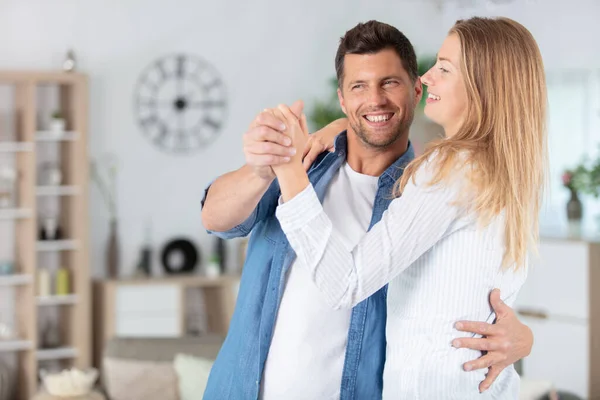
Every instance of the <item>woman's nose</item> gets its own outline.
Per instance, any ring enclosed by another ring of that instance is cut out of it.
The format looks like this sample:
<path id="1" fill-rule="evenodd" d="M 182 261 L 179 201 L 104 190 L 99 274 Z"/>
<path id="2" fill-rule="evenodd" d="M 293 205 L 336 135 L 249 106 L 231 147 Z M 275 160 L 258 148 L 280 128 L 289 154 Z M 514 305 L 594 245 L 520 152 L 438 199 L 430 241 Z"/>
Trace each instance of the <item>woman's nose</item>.
<path id="1" fill-rule="evenodd" d="M 433 85 L 432 84 L 432 81 L 430 72 L 428 70 L 421 78 L 421 82 L 426 85 L 429 86 Z"/>

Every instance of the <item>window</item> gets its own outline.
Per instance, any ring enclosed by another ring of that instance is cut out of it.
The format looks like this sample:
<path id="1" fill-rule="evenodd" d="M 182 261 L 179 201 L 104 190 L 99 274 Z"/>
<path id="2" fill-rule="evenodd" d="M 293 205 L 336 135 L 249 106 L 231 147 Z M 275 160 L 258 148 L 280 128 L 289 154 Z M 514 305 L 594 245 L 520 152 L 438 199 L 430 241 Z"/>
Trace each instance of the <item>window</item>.
<path id="1" fill-rule="evenodd" d="M 547 81 L 549 108 L 548 113 L 548 140 L 550 169 L 548 179 L 548 189 L 545 195 L 540 221 L 543 231 L 552 231 L 565 229 L 567 225 L 566 210 L 566 204 L 570 196 L 568 192 L 562 185 L 562 174 L 565 169 L 574 167 L 582 160 L 584 156 L 595 157 L 599 154 L 600 144 L 600 71 L 584 70 L 562 70 L 547 72 Z M 584 208 L 584 228 L 588 231 L 600 231 L 600 199 L 595 199 L 585 195 L 581 197 Z"/>

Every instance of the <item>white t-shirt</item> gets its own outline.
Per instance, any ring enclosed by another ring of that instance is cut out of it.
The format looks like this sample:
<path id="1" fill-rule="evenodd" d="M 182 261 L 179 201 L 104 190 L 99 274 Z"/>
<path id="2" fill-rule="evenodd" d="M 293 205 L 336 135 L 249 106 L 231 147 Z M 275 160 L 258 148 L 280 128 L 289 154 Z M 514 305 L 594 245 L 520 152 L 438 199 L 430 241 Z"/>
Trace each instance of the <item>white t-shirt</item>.
<path id="1" fill-rule="evenodd" d="M 297 400 L 315 399 L 324 400 L 339 399 L 348 332 L 350 324 L 351 310 L 347 309 L 335 310 L 328 306 L 310 278 L 306 269 L 295 267 L 294 262 L 288 271 L 285 287 L 279 308 L 261 385 L 261 400 Z M 349 250 L 356 246 L 362 236 L 367 232 L 372 215 L 373 205 L 378 186 L 378 178 L 357 173 L 345 162 L 332 179 L 323 203 L 324 210 L 331 220 L 334 227 L 343 237 Z"/>

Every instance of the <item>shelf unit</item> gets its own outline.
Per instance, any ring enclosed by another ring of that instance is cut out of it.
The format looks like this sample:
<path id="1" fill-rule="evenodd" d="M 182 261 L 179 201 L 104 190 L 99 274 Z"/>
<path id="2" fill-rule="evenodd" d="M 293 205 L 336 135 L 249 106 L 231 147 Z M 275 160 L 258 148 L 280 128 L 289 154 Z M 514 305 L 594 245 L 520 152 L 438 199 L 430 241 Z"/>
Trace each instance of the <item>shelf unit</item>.
<path id="1" fill-rule="evenodd" d="M 0 208 L 0 220 L 14 220 L 19 219 L 30 218 L 33 214 L 32 209 L 20 208 L 12 208 L 4 209 Z"/>
<path id="2" fill-rule="evenodd" d="M 36 244 L 38 252 L 56 252 L 76 250 L 79 248 L 79 241 L 72 239 L 67 239 L 63 240 L 55 240 L 37 241 Z"/>
<path id="3" fill-rule="evenodd" d="M 33 346 L 31 341 L 23 340 L 0 340 L 0 352 L 6 352 L 23 351 L 32 350 Z"/>
<path id="4" fill-rule="evenodd" d="M 33 280 L 32 276 L 28 274 L 14 274 L 10 275 L 0 275 L 0 287 L 9 286 L 15 286 L 19 285 L 32 284 Z"/>
<path id="5" fill-rule="evenodd" d="M 38 296 L 36 299 L 38 306 L 46 306 L 69 305 L 73 305 L 77 304 L 78 296 L 74 294 L 68 295 L 58 295 L 42 296 Z"/>
<path id="6" fill-rule="evenodd" d="M 15 294 L 15 326 L 20 340 L 0 341 L 0 352 L 14 352 L 17 357 L 17 400 L 29 400 L 39 389 L 38 371 L 40 362 L 51 360 L 63 360 L 73 367 L 86 368 L 91 367 L 91 284 L 89 272 L 88 205 L 88 159 L 87 152 L 88 78 L 83 74 L 58 71 L 0 71 L 0 85 L 9 86 L 14 89 L 15 142 L 0 142 L 0 158 L 7 154 L 14 158 L 19 175 L 15 190 L 18 203 L 14 209 L 0 209 L 0 220 L 13 220 L 15 232 L 15 275 L 0 276 L 0 287 L 12 286 Z M 36 292 L 36 278 L 38 269 L 43 267 L 40 253 L 54 252 L 61 265 L 69 270 L 70 283 L 72 295 L 39 297 Z M 40 241 L 38 237 L 39 202 L 52 195 L 60 205 L 59 225 L 67 240 Z M 45 131 L 37 122 L 40 115 L 54 110 L 37 109 L 39 89 L 47 87 L 56 88 L 58 106 L 66 121 L 66 132 Z M 38 314 L 40 307 L 57 307 L 60 318 L 62 348 L 39 349 Z M 39 186 L 37 172 L 40 149 L 46 146 L 58 146 L 64 186 Z"/>
<path id="7" fill-rule="evenodd" d="M 37 349 L 36 356 L 39 361 L 51 360 L 70 359 L 76 358 L 78 354 L 77 349 L 72 347 L 59 347 L 61 348 L 45 349 Z"/>
<path id="8" fill-rule="evenodd" d="M 36 186 L 36 196 L 70 196 L 79 195 L 81 192 L 80 187 L 72 185 L 65 185 L 61 186 Z"/>
<path id="9" fill-rule="evenodd" d="M 79 136 L 78 132 L 72 131 L 67 131 L 59 133 L 58 134 L 54 132 L 50 131 L 38 131 L 36 133 L 35 140 L 38 142 L 51 142 L 70 141 L 74 141 L 78 140 Z"/>
<path id="10" fill-rule="evenodd" d="M 34 143 L 30 142 L 0 142 L 0 153 L 11 153 L 28 152 L 32 152 L 34 148 Z"/>

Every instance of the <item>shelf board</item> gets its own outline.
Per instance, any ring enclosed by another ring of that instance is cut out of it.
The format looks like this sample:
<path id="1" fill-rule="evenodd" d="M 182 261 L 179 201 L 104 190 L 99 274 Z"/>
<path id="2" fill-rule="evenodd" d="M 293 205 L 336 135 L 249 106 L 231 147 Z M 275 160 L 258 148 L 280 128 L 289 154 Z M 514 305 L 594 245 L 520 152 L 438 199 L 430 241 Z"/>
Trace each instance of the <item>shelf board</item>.
<path id="1" fill-rule="evenodd" d="M 6 352 L 19 351 L 28 350 L 33 348 L 32 342 L 25 340 L 0 340 L 0 352 Z"/>
<path id="2" fill-rule="evenodd" d="M 36 141 L 41 142 L 50 142 L 69 141 L 73 141 L 77 140 L 79 136 L 77 132 L 71 131 L 58 132 L 48 131 L 37 131 L 36 134 Z"/>
<path id="3" fill-rule="evenodd" d="M 80 189 L 78 186 L 68 185 L 64 185 L 60 186 L 36 186 L 36 192 L 37 196 L 67 196 L 76 195 L 80 194 Z"/>
<path id="4" fill-rule="evenodd" d="M 77 249 L 78 245 L 78 241 L 74 240 L 38 240 L 37 243 L 37 251 L 64 251 L 73 250 Z"/>
<path id="5" fill-rule="evenodd" d="M 12 274 L 10 275 L 0 275 L 0 286 L 8 286 L 23 285 L 28 284 L 32 282 L 32 276 L 28 274 Z"/>
<path id="6" fill-rule="evenodd" d="M 2 70 L 0 73 L 0 81 L 3 84 L 20 84 L 26 81 L 30 81 L 36 85 L 55 84 L 69 84 L 78 85 L 86 82 L 87 75 L 76 71 L 65 73 L 64 70 L 58 68 L 54 70 Z M 76 98 L 81 98 L 77 92 L 72 94 Z"/>
<path id="7" fill-rule="evenodd" d="M 77 349 L 70 347 L 59 347 L 61 348 L 43 349 L 38 349 L 36 352 L 36 358 L 39 360 L 49 360 L 68 359 L 77 357 Z"/>
<path id="8" fill-rule="evenodd" d="M 33 214 L 30 209 L 22 208 L 0 208 L 0 220 L 8 220 L 21 219 L 30 218 Z"/>
<path id="9" fill-rule="evenodd" d="M 0 153 L 26 152 L 33 152 L 34 147 L 32 142 L 0 142 Z"/>
<path id="10" fill-rule="evenodd" d="M 236 285 L 240 280 L 240 274 L 226 274 L 214 277 L 209 277 L 201 275 L 191 274 L 182 274 L 175 276 L 151 277 L 141 277 L 112 279 L 105 281 L 113 285 L 135 285 L 158 284 L 171 284 L 180 285 L 186 287 L 226 287 Z"/>
<path id="11" fill-rule="evenodd" d="M 39 306 L 44 306 L 67 305 L 73 305 L 77 303 L 77 295 L 73 294 L 67 295 L 61 295 L 39 296 L 36 297 L 36 301 Z"/>

